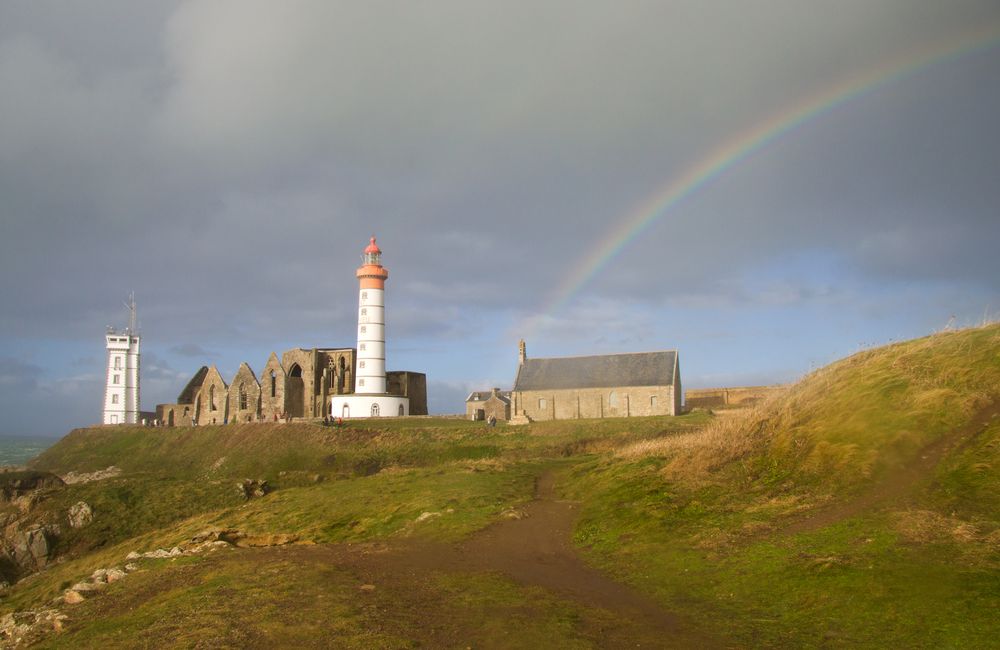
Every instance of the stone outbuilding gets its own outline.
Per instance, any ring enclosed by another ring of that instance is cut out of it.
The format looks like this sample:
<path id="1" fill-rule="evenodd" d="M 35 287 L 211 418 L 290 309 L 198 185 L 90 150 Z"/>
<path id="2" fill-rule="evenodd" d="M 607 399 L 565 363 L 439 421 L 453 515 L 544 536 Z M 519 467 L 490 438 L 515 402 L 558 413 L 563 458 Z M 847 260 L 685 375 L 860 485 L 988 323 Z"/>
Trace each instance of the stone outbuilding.
<path id="1" fill-rule="evenodd" d="M 473 392 L 466 398 L 466 412 L 468 419 L 475 421 L 487 421 L 492 417 L 499 421 L 509 421 L 511 416 L 511 391 L 502 391 L 498 388 L 494 388 L 490 391 Z"/>
<path id="2" fill-rule="evenodd" d="M 644 416 L 681 414 L 682 395 L 677 350 L 607 355 L 528 359 L 525 344 L 521 341 L 518 369 L 512 394 L 512 423 L 524 423 L 534 420 Z"/>

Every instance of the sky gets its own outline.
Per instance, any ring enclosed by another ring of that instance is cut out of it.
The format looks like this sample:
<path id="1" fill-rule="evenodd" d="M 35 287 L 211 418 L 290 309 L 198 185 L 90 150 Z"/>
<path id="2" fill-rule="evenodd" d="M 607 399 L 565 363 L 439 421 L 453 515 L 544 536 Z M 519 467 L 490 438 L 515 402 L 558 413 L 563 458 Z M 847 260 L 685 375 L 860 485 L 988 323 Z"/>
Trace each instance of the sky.
<path id="1" fill-rule="evenodd" d="M 134 290 L 142 336 L 142 407 L 173 401 L 199 366 L 215 364 L 228 379 L 245 360 L 259 373 L 270 352 L 297 347 L 354 347 L 359 257 L 370 236 L 377 235 L 390 276 L 387 286 L 387 367 L 427 373 L 430 412 L 459 413 L 470 390 L 512 386 L 520 337 L 534 357 L 678 349 L 684 388 L 788 382 L 860 348 L 998 318 L 1000 303 L 1000 4 L 993 0 L 542 1 L 337 2 L 329 0 L 62 1 L 8 0 L 0 9 L 0 433 L 56 436 L 100 420 L 105 376 L 104 328 L 128 323 L 123 301 Z"/>

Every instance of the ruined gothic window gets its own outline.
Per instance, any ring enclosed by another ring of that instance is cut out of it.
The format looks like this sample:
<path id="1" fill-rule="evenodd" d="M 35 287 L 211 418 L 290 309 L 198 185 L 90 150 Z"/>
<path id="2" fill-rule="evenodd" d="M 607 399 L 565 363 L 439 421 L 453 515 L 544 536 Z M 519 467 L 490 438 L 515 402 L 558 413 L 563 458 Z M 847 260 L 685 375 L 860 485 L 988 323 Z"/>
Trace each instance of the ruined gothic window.
<path id="1" fill-rule="evenodd" d="M 239 410 L 247 410 L 247 392 L 245 386 L 242 384 L 240 384 L 239 391 Z"/>
<path id="2" fill-rule="evenodd" d="M 117 394 L 113 394 L 115 395 L 112 395 L 112 404 L 118 404 L 119 402 L 119 397 Z"/>
<path id="3" fill-rule="evenodd" d="M 276 376 L 273 370 L 270 373 L 270 395 L 273 399 L 276 395 Z"/>
<path id="4" fill-rule="evenodd" d="M 209 400 L 210 410 L 214 411 L 217 410 L 215 400 L 215 385 L 210 386 L 209 393 Z"/>
<path id="5" fill-rule="evenodd" d="M 119 384 L 120 382 L 120 375 L 115 374 L 114 376 L 113 374 L 113 384 Z"/>

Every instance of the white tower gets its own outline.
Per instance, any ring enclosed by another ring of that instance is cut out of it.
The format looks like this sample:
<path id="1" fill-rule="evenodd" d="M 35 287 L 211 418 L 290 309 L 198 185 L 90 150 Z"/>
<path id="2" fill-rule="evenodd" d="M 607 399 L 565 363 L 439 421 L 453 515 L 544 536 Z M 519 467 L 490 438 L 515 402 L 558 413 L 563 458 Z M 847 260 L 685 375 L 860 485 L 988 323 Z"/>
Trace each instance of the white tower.
<path id="1" fill-rule="evenodd" d="M 129 314 L 129 325 L 122 333 L 109 326 L 106 336 L 106 345 L 108 356 L 103 417 L 103 424 L 137 424 L 140 407 L 139 369 L 140 353 L 140 336 L 136 330 L 136 308 L 133 293 L 128 304 Z"/>
<path id="2" fill-rule="evenodd" d="M 386 394 L 385 347 L 385 313 L 384 286 L 389 273 L 381 264 L 381 252 L 373 235 L 363 253 L 363 263 L 356 273 L 360 285 L 359 292 L 357 367 L 355 373 L 355 395 L 337 396 L 332 397 L 329 414 L 334 417 L 389 417 L 409 415 L 409 398 Z"/>
<path id="3" fill-rule="evenodd" d="M 384 394 L 386 390 L 385 359 L 385 315 L 384 286 L 389 273 L 381 264 L 381 252 L 373 235 L 363 254 L 363 264 L 356 272 L 360 284 L 359 295 L 357 371 L 356 372 L 356 392 Z"/>

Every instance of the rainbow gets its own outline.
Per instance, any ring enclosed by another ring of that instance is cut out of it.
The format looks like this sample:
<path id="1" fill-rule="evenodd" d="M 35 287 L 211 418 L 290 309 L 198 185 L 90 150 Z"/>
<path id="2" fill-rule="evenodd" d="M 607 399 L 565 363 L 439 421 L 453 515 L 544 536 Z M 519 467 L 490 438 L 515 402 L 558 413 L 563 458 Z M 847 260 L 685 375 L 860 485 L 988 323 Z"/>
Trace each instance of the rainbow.
<path id="1" fill-rule="evenodd" d="M 529 336 L 537 326 L 567 305 L 589 281 L 602 271 L 624 248 L 681 202 L 694 194 L 730 169 L 781 137 L 851 101 L 891 83 L 913 75 L 926 68 L 990 49 L 1000 44 L 1000 25 L 989 25 L 933 47 L 888 60 L 874 68 L 840 82 L 784 108 L 726 142 L 696 162 L 680 175 L 671 179 L 639 205 L 633 212 L 618 220 L 608 234 L 601 238 L 599 245 L 581 259 L 556 287 L 540 312 L 523 320 L 517 334 L 522 338 Z"/>

